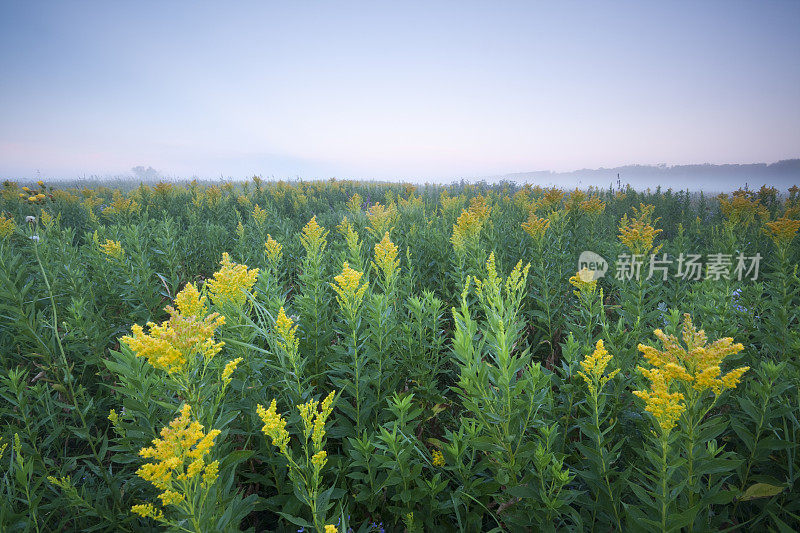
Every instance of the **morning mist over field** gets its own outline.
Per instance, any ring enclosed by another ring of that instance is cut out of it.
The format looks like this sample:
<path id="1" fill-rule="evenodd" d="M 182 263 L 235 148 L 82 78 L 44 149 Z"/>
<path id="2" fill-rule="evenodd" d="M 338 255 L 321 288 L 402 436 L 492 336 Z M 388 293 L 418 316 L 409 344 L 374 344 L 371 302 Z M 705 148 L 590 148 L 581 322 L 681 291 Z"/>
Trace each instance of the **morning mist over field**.
<path id="1" fill-rule="evenodd" d="M 19 179 L 136 176 L 130 169 L 141 165 L 169 178 L 340 178 L 443 182 L 511 176 L 561 185 L 606 186 L 617 179 L 649 187 L 662 178 L 668 186 L 728 188 L 767 182 L 782 186 L 798 181 L 797 162 L 784 162 L 800 156 L 800 31 L 800 2 L 745 3 L 709 2 L 583 4 L 568 2 L 554 6 L 525 2 L 506 2 L 501 10 L 489 3 L 449 2 L 378 5 L 352 2 L 283 4 L 242 2 L 230 7 L 212 3 L 0 2 L 0 178 Z"/>

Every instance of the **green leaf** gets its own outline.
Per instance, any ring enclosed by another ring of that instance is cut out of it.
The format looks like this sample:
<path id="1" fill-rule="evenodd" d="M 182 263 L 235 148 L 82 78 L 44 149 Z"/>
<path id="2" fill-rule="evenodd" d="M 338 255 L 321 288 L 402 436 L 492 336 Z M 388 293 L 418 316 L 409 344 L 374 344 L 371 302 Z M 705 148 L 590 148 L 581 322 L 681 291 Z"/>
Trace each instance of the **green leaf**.
<path id="1" fill-rule="evenodd" d="M 746 501 L 762 498 L 766 498 L 774 496 L 784 491 L 786 487 L 772 485 L 764 483 L 756 483 L 748 488 L 741 496 L 739 500 Z"/>

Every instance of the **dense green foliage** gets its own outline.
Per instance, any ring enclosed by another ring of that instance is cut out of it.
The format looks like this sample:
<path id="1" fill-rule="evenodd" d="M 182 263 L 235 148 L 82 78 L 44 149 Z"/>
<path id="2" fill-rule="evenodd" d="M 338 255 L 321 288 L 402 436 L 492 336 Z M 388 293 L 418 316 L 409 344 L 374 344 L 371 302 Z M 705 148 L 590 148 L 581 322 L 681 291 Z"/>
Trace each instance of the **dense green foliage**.
<path id="1" fill-rule="evenodd" d="M 509 185 L 414 186 L 349 182 L 263 182 L 257 179 L 236 185 L 160 184 L 127 190 L 2 186 L 0 208 L 0 531 L 139 531 L 157 529 L 217 531 L 390 531 L 587 530 L 696 531 L 764 528 L 789 532 L 800 528 L 800 239 L 794 238 L 800 205 L 796 187 L 786 197 L 769 187 L 717 199 L 685 192 L 620 190 L 562 191 Z M 199 442 L 180 453 L 201 460 L 167 491 L 140 469 L 161 456 L 140 451 L 180 430 Z M 713 344 L 696 350 L 684 334 L 688 359 L 675 359 L 689 375 L 671 369 L 662 394 L 648 371 L 663 369 L 638 346 L 679 354 L 667 336 L 691 332 L 685 313 Z M 674 275 L 680 254 L 730 256 L 730 274 L 691 280 Z M 202 340 L 174 353 L 131 327 L 170 323 L 173 347 L 204 326 Z M 609 271 L 595 283 L 576 275 L 579 254 L 586 249 L 612 261 Z M 617 279 L 613 260 L 637 251 L 645 256 L 639 279 Z M 735 276 L 738 256 L 762 256 L 757 279 Z M 676 410 L 675 423 L 651 410 L 648 392 Z M 650 254 L 673 261 L 669 274 L 649 276 Z"/>

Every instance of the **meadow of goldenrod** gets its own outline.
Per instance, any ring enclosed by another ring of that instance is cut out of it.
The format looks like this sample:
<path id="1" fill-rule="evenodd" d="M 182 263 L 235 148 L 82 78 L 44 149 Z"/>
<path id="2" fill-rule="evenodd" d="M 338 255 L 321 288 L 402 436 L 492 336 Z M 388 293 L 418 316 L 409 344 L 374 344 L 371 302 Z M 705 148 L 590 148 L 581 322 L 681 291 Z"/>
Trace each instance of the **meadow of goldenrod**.
<path id="1" fill-rule="evenodd" d="M 800 530 L 800 277 L 800 192 L 796 186 L 784 194 L 769 186 L 716 197 L 669 190 L 565 190 L 508 184 L 433 186 L 349 182 L 266 182 L 256 178 L 245 183 L 170 183 L 85 187 L 3 183 L 0 198 L 0 531 L 561 531 Z M 597 265 L 577 265 L 580 253 L 589 250 L 610 261 L 603 277 Z M 627 271 L 614 270 L 614 259 L 627 261 Z"/>

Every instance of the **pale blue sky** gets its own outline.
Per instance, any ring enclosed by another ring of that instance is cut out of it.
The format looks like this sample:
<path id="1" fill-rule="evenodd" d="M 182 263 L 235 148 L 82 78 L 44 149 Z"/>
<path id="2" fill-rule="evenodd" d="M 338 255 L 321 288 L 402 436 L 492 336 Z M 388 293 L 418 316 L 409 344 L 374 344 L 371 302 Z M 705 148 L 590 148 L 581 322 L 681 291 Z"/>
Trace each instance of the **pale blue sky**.
<path id="1" fill-rule="evenodd" d="M 64 177 L 127 173 L 136 165 L 152 166 L 167 176 L 279 176 L 431 179 L 538 170 L 567 170 L 634 163 L 768 162 L 800 156 L 800 2 L 325 2 L 31 2 L 0 0 L 0 177 Z"/>

